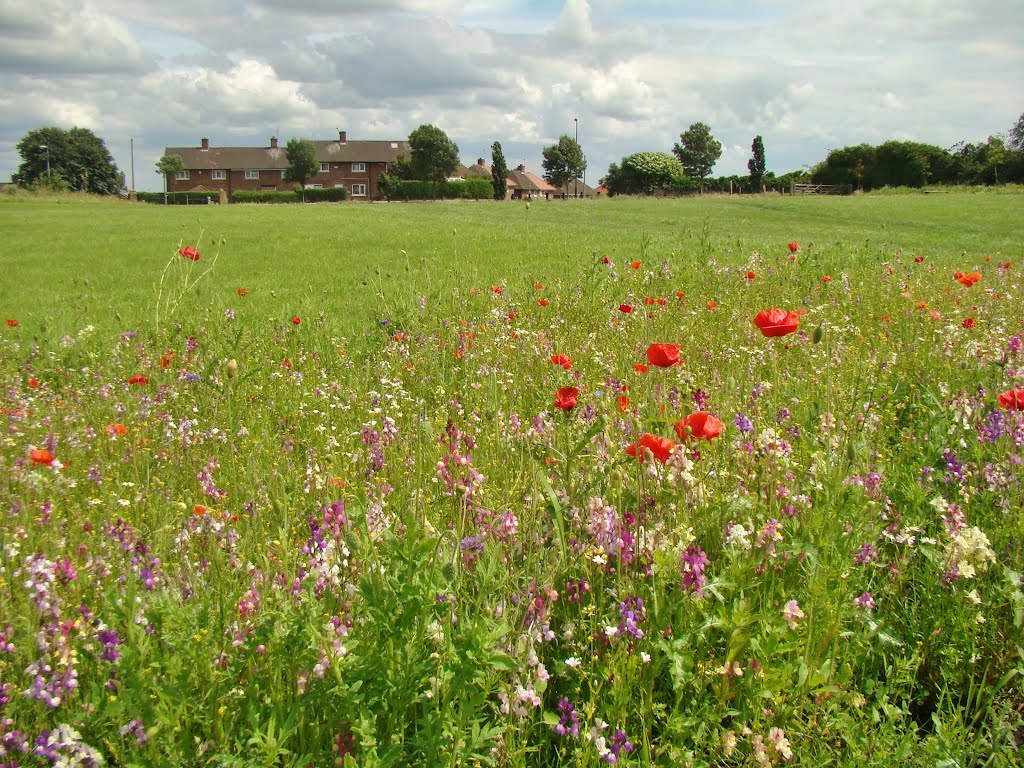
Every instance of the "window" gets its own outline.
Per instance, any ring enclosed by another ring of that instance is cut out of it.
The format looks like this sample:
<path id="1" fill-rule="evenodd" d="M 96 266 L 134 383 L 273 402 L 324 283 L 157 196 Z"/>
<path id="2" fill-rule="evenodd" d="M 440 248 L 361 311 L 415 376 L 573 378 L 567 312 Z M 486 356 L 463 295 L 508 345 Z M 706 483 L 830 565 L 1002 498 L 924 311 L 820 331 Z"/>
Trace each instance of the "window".
<path id="1" fill-rule="evenodd" d="M 212 180 L 226 180 L 226 170 L 216 169 L 212 171 Z"/>
<path id="2" fill-rule="evenodd" d="M 313 183 L 308 183 L 304 185 L 304 188 L 309 189 L 319 189 L 323 188 L 323 184 Z"/>
<path id="3" fill-rule="evenodd" d="M 365 173 L 366 169 L 365 167 L 365 163 L 360 162 L 356 163 L 352 163 L 352 172 L 357 173 Z"/>
<path id="4" fill-rule="evenodd" d="M 260 178 L 260 170 L 245 170 L 245 179 L 249 180 L 258 179 Z"/>
<path id="5" fill-rule="evenodd" d="M 177 171 L 175 175 L 175 179 L 180 181 L 181 180 L 190 180 L 190 174 L 188 170 L 184 170 L 182 171 Z"/>
<path id="6" fill-rule="evenodd" d="M 287 170 L 281 170 L 281 176 L 282 180 L 287 180 Z"/>
<path id="7" fill-rule="evenodd" d="M 351 188 L 351 193 L 353 197 L 362 196 L 366 196 L 366 184 L 353 184 Z"/>
<path id="8" fill-rule="evenodd" d="M 320 168 L 320 173 L 329 173 L 330 169 L 330 164 L 328 163 L 320 163 L 319 169 Z"/>

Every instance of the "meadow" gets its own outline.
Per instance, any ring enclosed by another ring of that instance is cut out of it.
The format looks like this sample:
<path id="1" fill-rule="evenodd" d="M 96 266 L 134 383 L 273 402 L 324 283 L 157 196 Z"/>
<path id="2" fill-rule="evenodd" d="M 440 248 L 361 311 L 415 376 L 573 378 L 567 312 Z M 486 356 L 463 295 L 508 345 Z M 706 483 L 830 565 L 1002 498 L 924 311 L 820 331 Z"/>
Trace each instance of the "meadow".
<path id="1" fill-rule="evenodd" d="M 1024 764 L 1024 278 L 1024 193 L 959 192 L 800 199 L 774 196 L 552 202 L 170 207 L 64 199 L 0 201 L 0 478 L 0 767 L 14 766 L 797 765 L 1011 766 Z"/>

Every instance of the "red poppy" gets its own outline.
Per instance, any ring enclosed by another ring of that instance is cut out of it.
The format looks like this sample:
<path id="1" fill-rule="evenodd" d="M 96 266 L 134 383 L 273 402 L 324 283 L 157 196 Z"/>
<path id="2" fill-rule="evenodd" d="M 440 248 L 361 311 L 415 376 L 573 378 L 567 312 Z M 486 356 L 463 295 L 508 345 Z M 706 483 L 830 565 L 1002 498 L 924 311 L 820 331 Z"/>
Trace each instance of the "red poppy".
<path id="1" fill-rule="evenodd" d="M 725 428 L 724 423 L 713 415 L 702 411 L 697 411 L 678 421 L 674 425 L 674 429 L 680 440 L 699 439 L 710 441 L 720 436 Z"/>
<path id="2" fill-rule="evenodd" d="M 17 320 L 13 319 L 7 319 L 6 322 L 7 326 L 14 328 L 14 327 L 18 327 L 19 323 Z"/>
<path id="3" fill-rule="evenodd" d="M 954 275 L 954 279 L 958 282 L 967 287 L 970 287 L 977 283 L 982 277 L 979 273 L 973 272 L 965 274 L 961 272 L 956 272 Z"/>
<path id="4" fill-rule="evenodd" d="M 788 248 L 791 253 L 795 253 L 795 252 L 799 251 L 800 247 L 798 243 L 794 242 L 788 243 Z"/>
<path id="5" fill-rule="evenodd" d="M 915 264 L 916 263 L 921 263 L 924 261 L 924 257 L 920 256 L 916 256 L 914 259 Z"/>
<path id="6" fill-rule="evenodd" d="M 682 299 L 686 297 L 686 293 L 681 291 L 676 291 L 675 294 L 677 298 Z"/>
<path id="7" fill-rule="evenodd" d="M 757 326 L 765 337 L 777 337 L 787 335 L 796 331 L 799 325 L 799 319 L 797 313 L 774 308 L 769 310 L 763 310 L 754 317 L 752 322 Z"/>
<path id="8" fill-rule="evenodd" d="M 634 371 L 641 373 L 647 373 L 649 369 L 647 365 L 641 364 L 634 364 Z"/>
<path id="9" fill-rule="evenodd" d="M 550 302 L 546 299 L 541 299 L 537 302 L 540 307 L 548 307 Z"/>
<path id="10" fill-rule="evenodd" d="M 618 407 L 621 412 L 625 412 L 628 408 L 630 403 L 628 396 L 624 394 L 618 395 L 617 401 Z"/>
<path id="11" fill-rule="evenodd" d="M 170 366 L 172 361 L 176 354 L 172 352 L 167 352 L 161 357 L 159 362 L 161 366 L 166 369 Z"/>
<path id="12" fill-rule="evenodd" d="M 827 283 L 832 281 L 832 277 L 829 275 L 824 275 L 821 279 L 822 283 Z"/>
<path id="13" fill-rule="evenodd" d="M 54 462 L 55 458 L 53 454 L 49 450 L 43 449 L 37 449 L 30 452 L 30 459 L 35 463 L 49 466 Z"/>
<path id="14" fill-rule="evenodd" d="M 611 261 L 609 257 L 605 256 L 606 257 L 602 257 L 601 262 L 602 264 L 607 265 L 611 264 Z"/>
<path id="15" fill-rule="evenodd" d="M 503 287 L 499 285 L 492 286 L 491 290 L 494 294 L 499 295 L 503 293 Z"/>
<path id="16" fill-rule="evenodd" d="M 745 279 L 750 280 L 752 280 L 756 278 L 756 273 L 752 271 L 747 271 L 745 274 Z"/>
<path id="17" fill-rule="evenodd" d="M 1005 270 L 1009 270 L 1013 267 L 1011 262 L 1006 262 L 1002 264 L 1002 268 Z"/>
<path id="18" fill-rule="evenodd" d="M 680 360 L 679 356 L 680 348 L 678 344 L 658 343 L 654 343 L 649 346 L 647 352 L 647 358 L 650 363 L 655 366 L 665 368 L 678 364 Z"/>
<path id="19" fill-rule="evenodd" d="M 243 287 L 239 287 L 235 289 L 239 297 L 243 297 L 247 296 L 248 292 L 247 288 Z"/>
<path id="20" fill-rule="evenodd" d="M 555 407 L 567 412 L 576 407 L 578 401 L 579 391 L 576 387 L 566 386 L 557 390 L 555 394 L 554 405 Z"/>
<path id="21" fill-rule="evenodd" d="M 708 309 L 714 309 L 718 306 L 718 302 L 711 300 L 713 301 L 708 301 L 706 305 Z"/>
<path id="22" fill-rule="evenodd" d="M 638 442 L 627 447 L 626 451 L 629 455 L 637 457 L 642 463 L 648 454 L 664 464 L 678 444 L 670 439 L 648 433 L 643 433 Z"/>
<path id="23" fill-rule="evenodd" d="M 291 320 L 292 324 L 295 325 L 299 325 L 301 322 L 301 318 L 298 316 L 294 316 Z"/>
<path id="24" fill-rule="evenodd" d="M 190 246 L 184 247 L 186 248 L 179 249 L 178 253 L 185 258 L 192 261 L 196 261 L 200 259 L 200 254 L 198 250 Z"/>
<path id="25" fill-rule="evenodd" d="M 1000 394 L 997 399 L 998 403 L 1003 409 L 1008 410 L 1024 411 L 1024 389 L 1013 389 Z"/>
<path id="26" fill-rule="evenodd" d="M 537 281 L 534 285 L 534 289 L 537 290 L 543 290 L 544 287 L 542 283 L 538 282 Z"/>
<path id="27" fill-rule="evenodd" d="M 656 300 L 652 297 L 645 297 L 644 300 L 644 304 L 650 306 L 655 304 Z"/>
<path id="28" fill-rule="evenodd" d="M 638 261 L 631 261 L 630 264 L 631 267 L 636 270 L 640 269 L 642 265 L 642 262 Z"/>
<path id="29" fill-rule="evenodd" d="M 122 436 L 126 434 L 126 428 L 123 424 L 119 423 L 115 423 L 106 426 L 106 430 L 107 434 L 113 436 L 115 435 Z"/>
<path id="30" fill-rule="evenodd" d="M 32 388 L 38 388 L 40 385 L 40 381 L 35 378 L 30 378 L 28 381 L 28 386 Z"/>
<path id="31" fill-rule="evenodd" d="M 630 305 L 626 304 L 620 304 L 618 308 L 622 312 L 627 314 L 632 313 L 633 309 Z"/>
<path id="32" fill-rule="evenodd" d="M 563 354 L 552 355 L 550 359 L 553 364 L 559 365 L 568 370 L 571 368 L 572 364 L 571 359 L 567 356 Z"/>
<path id="33" fill-rule="evenodd" d="M 148 384 L 148 377 L 142 374 L 137 374 L 129 378 L 128 383 L 132 385 L 144 385 Z"/>
<path id="34" fill-rule="evenodd" d="M 973 318 L 969 317 L 962 321 L 962 327 L 966 329 L 970 329 L 976 327 L 976 322 Z"/>

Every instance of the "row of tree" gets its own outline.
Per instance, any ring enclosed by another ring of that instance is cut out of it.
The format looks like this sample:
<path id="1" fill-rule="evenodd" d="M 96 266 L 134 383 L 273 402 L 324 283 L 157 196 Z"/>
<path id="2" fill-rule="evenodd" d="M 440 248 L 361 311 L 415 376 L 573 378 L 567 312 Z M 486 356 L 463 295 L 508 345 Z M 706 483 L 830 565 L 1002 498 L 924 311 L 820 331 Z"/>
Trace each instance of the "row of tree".
<path id="1" fill-rule="evenodd" d="M 949 150 L 920 142 L 890 141 L 877 146 L 865 144 L 834 150 L 807 175 L 802 170 L 778 177 L 767 171 L 762 136 L 753 138 L 747 176 L 708 178 L 723 149 L 704 122 L 693 123 L 673 146 L 672 153 L 640 151 L 611 164 L 602 182 L 612 194 L 648 194 L 658 190 L 686 191 L 708 187 L 725 191 L 759 191 L 798 181 L 842 185 L 864 190 L 886 186 L 918 187 L 940 183 L 974 185 L 1024 182 L 1024 113 L 1005 136 L 996 135 L 979 144 L 961 142 Z M 23 161 L 13 179 L 18 185 L 114 195 L 124 188 L 124 178 L 102 140 L 86 128 L 43 127 L 28 132 L 16 145 Z M 378 181 L 382 194 L 388 195 L 403 180 L 419 180 L 439 184 L 452 175 L 459 163 L 459 147 L 438 127 L 424 123 L 409 135 L 411 157 L 398 159 Z M 577 140 L 563 134 L 556 143 L 542 149 L 544 176 L 553 186 L 563 188 L 584 174 L 588 163 Z M 295 138 L 287 142 L 286 155 L 290 165 L 285 177 L 301 188 L 320 169 L 312 142 Z M 506 198 L 508 168 L 499 142 L 492 143 L 492 182 L 495 200 Z M 162 156 L 156 166 L 162 175 L 184 170 L 180 156 Z"/>
<path id="2" fill-rule="evenodd" d="M 832 150 L 823 162 L 814 167 L 811 176 L 813 183 L 847 185 L 854 189 L 869 190 L 888 186 L 922 187 L 933 184 L 988 185 L 1004 183 L 1024 183 L 1024 114 L 1007 138 L 996 135 L 979 144 L 961 142 L 949 150 L 933 145 L 907 141 L 889 141 L 877 146 L 865 144 Z"/>

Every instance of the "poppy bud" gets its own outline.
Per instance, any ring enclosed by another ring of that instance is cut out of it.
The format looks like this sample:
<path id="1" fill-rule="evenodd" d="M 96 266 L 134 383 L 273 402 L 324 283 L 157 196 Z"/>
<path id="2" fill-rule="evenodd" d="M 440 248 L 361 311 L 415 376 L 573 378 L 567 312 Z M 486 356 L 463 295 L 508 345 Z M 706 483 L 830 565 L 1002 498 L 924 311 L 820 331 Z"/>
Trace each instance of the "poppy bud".
<path id="1" fill-rule="evenodd" d="M 823 326 L 819 324 L 816 328 L 813 333 L 812 339 L 812 343 L 816 344 L 820 343 L 823 337 Z"/>

